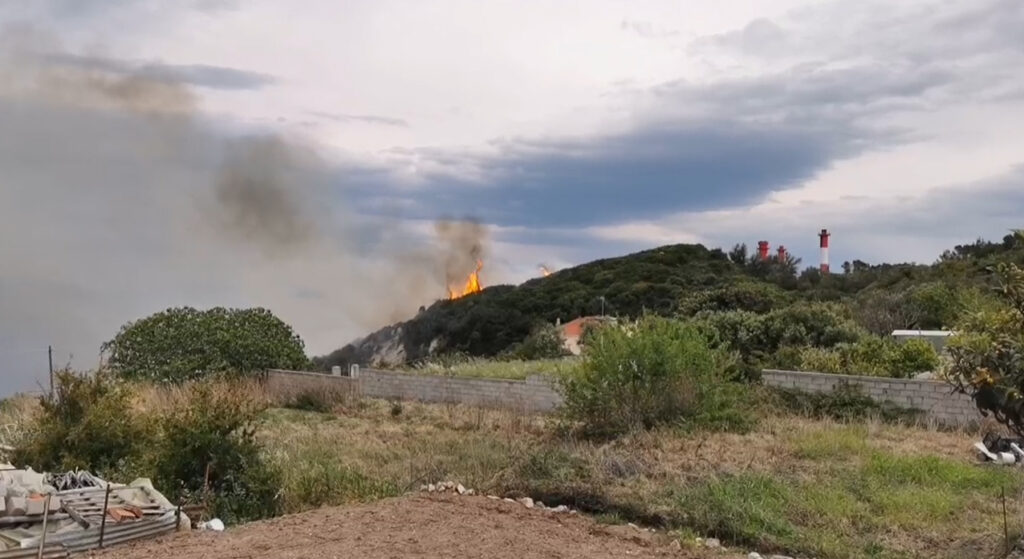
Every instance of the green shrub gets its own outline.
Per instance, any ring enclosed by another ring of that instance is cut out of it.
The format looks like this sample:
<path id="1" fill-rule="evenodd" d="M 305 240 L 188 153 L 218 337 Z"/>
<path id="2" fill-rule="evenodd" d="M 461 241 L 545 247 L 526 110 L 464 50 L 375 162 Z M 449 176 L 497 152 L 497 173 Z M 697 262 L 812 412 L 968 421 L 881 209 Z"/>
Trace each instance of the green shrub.
<path id="1" fill-rule="evenodd" d="M 219 307 L 203 311 L 186 307 L 169 309 L 123 326 L 114 339 L 103 344 L 103 351 L 109 354 L 109 367 L 123 378 L 180 382 L 212 373 L 249 373 L 271 368 L 302 369 L 308 364 L 301 340 L 290 327 L 265 309 L 227 309 Z"/>
<path id="2" fill-rule="evenodd" d="M 844 374 L 906 378 L 921 372 L 935 371 L 939 365 L 939 356 L 931 344 L 923 340 L 909 340 L 899 343 L 890 338 L 874 336 L 865 336 L 859 342 L 839 344 L 831 348 L 806 347 L 801 352 L 799 362 L 799 370 L 836 374 Z"/>
<path id="3" fill-rule="evenodd" d="M 743 400 L 744 388 L 728 379 L 734 359 L 723 351 L 710 348 L 703 334 L 691 324 L 647 316 L 631 327 L 601 329 L 595 333 L 578 369 L 561 380 L 561 388 L 565 396 L 564 413 L 569 420 L 578 423 L 586 435 L 606 437 L 665 424 L 681 423 L 719 428 L 744 428 L 750 424 Z"/>
<path id="4" fill-rule="evenodd" d="M 892 375 L 900 377 L 909 377 L 916 373 L 936 371 L 940 364 L 939 356 L 932 344 L 925 340 L 917 339 L 910 339 L 898 344 L 898 349 L 891 357 L 889 368 Z"/>
<path id="5" fill-rule="evenodd" d="M 1024 435 L 1024 270 L 1014 264 L 999 264 L 994 269 L 1003 303 L 997 310 L 985 309 L 966 315 L 958 328 L 959 334 L 950 341 L 948 347 L 952 362 L 946 375 L 956 389 L 972 397 L 983 414 L 992 416 L 1019 435 Z M 1024 233 L 1018 233 L 1023 241 Z"/>
<path id="6" fill-rule="evenodd" d="M 569 354 L 564 345 L 564 340 L 559 329 L 553 325 L 545 323 L 534 328 L 528 336 L 521 342 L 512 346 L 501 356 L 517 360 L 536 360 L 563 357 Z"/>
<path id="7" fill-rule="evenodd" d="M 732 285 L 697 291 L 688 294 L 680 300 L 679 312 L 680 316 L 692 316 L 702 312 L 714 312 L 739 310 L 757 313 L 766 313 L 782 306 L 790 302 L 791 298 L 785 291 L 771 284 L 748 281 L 743 281 Z"/>
<path id="8" fill-rule="evenodd" d="M 189 386 L 185 401 L 159 418 L 162 434 L 153 463 L 154 481 L 169 498 L 206 503 L 212 514 L 229 522 L 257 519 L 276 515 L 280 507 L 278 496 L 280 475 L 265 459 L 255 435 L 258 419 L 265 406 L 247 395 L 207 382 Z"/>
<path id="9" fill-rule="evenodd" d="M 132 408 L 132 395 L 130 387 L 107 373 L 79 374 L 69 370 L 55 372 L 55 393 L 53 397 L 46 396 L 40 397 L 40 411 L 35 425 L 26 430 L 25 436 L 11 454 L 11 460 L 16 464 L 31 467 L 39 471 L 89 469 L 100 475 L 110 475 L 136 459 L 143 452 L 152 436 L 148 418 L 134 416 Z"/>

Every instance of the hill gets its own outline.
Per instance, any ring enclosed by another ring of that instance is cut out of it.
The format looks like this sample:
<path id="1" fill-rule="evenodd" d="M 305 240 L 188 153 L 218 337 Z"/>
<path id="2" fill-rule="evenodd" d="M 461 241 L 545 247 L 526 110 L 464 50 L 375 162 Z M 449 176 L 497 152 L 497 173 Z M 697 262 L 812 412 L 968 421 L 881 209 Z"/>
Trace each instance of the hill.
<path id="1" fill-rule="evenodd" d="M 441 353 L 462 353 L 475 356 L 494 356 L 522 341 L 536 326 L 602 313 L 623 317 L 636 317 L 648 312 L 668 316 L 702 311 L 742 309 L 759 312 L 797 300 L 848 301 L 866 328 L 881 334 L 894 327 L 938 328 L 947 325 L 944 310 L 918 308 L 944 304 L 929 299 L 952 297 L 949 290 L 986 285 L 986 268 L 999 261 L 1024 262 L 1024 240 L 1009 234 L 1000 243 L 980 240 L 945 251 L 934 264 L 869 264 L 861 261 L 847 262 L 832 275 L 822 276 L 815 267 L 798 274 L 799 259 L 760 261 L 739 244 L 728 252 L 689 244 L 669 245 L 624 256 L 593 261 L 515 286 L 495 285 L 471 296 L 437 302 L 408 321 L 388 326 L 314 361 L 321 368 L 353 363 L 399 365 Z M 713 301 L 699 300 L 695 306 L 693 296 L 710 294 Z M 875 316 L 878 309 L 886 311 L 884 318 Z"/>

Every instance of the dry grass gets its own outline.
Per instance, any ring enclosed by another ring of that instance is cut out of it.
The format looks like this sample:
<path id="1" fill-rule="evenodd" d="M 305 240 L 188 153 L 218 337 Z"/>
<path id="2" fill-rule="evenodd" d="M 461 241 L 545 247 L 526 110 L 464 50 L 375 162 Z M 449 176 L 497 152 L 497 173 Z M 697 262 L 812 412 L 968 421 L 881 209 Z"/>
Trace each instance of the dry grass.
<path id="1" fill-rule="evenodd" d="M 1002 545 L 1000 489 L 1017 496 L 1022 486 L 1014 469 L 980 467 L 969 449 L 977 434 L 887 424 L 876 421 L 845 423 L 788 416 L 767 416 L 751 434 L 687 433 L 669 429 L 627 436 L 606 444 L 564 438 L 547 418 L 498 410 L 369 400 L 336 409 L 332 414 L 271 410 L 260 436 L 285 472 L 286 510 L 295 511 L 318 505 L 370 500 L 414 489 L 423 483 L 449 478 L 483 491 L 514 496 L 527 493 L 550 504 L 568 503 L 614 519 L 652 522 L 723 539 L 762 551 L 836 558 L 871 557 L 984 557 Z M 1023 509 L 1016 497 L 1008 503 L 1013 532 L 1019 532 Z"/>
<path id="2" fill-rule="evenodd" d="M 27 430 L 31 428 L 39 411 L 39 396 L 17 395 L 0 401 L 0 458 L 2 458 L 3 448 L 13 446 L 22 439 Z"/>

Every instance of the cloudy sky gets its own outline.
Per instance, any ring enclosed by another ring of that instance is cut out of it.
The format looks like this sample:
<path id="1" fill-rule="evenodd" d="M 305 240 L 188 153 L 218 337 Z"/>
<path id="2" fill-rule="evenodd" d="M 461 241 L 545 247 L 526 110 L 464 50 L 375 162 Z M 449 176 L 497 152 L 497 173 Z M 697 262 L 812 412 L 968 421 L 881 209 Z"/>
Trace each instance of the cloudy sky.
<path id="1" fill-rule="evenodd" d="M 0 13 L 0 393 L 33 388 L 45 376 L 45 345 L 54 344 L 57 363 L 88 367 L 98 360 L 98 345 L 123 323 L 169 306 L 266 305 L 298 329 L 311 353 L 327 352 L 444 294 L 446 246 L 435 230 L 436 220 L 474 218 L 486 225 L 484 283 L 518 282 L 535 275 L 538 262 L 559 267 L 667 243 L 700 242 L 716 247 L 767 239 L 814 263 L 818 229 L 832 229 L 833 260 L 931 261 L 945 248 L 977 238 L 1001 238 L 1024 214 L 1024 40 L 1024 4 L 1018 0 L 872 1 L 754 0 L 506 1 L 4 0 Z"/>

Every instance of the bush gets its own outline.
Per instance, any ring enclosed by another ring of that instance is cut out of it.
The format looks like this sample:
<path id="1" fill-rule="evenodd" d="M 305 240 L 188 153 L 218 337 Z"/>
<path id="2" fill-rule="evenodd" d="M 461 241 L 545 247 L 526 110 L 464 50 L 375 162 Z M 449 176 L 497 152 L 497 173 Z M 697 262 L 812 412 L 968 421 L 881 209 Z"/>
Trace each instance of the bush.
<path id="1" fill-rule="evenodd" d="M 984 415 L 991 415 L 1019 435 L 1024 437 L 1024 325 L 1024 270 L 1013 264 L 999 264 L 994 269 L 1004 303 L 998 310 L 985 310 L 966 316 L 958 329 L 960 333 L 951 340 L 948 347 L 952 360 L 947 377 L 956 389 L 971 396 Z"/>
<path id="2" fill-rule="evenodd" d="M 820 348 L 810 347 L 802 349 L 799 370 L 836 374 L 843 374 L 908 378 L 917 373 L 935 371 L 939 366 L 939 357 L 933 346 L 925 340 L 912 339 L 899 343 L 890 338 L 874 336 L 866 336 L 856 343 L 839 344 L 832 348 Z"/>
<path id="3" fill-rule="evenodd" d="M 62 370 L 55 377 L 55 398 L 42 397 L 37 423 L 11 455 L 14 463 L 43 471 L 86 469 L 108 479 L 131 478 L 146 474 L 169 499 L 206 503 L 211 513 L 229 522 L 265 517 L 277 513 L 278 474 L 263 459 L 261 449 L 254 436 L 254 425 L 264 405 L 235 384 L 204 382 L 182 388 L 183 395 L 168 406 L 143 409 L 137 403 L 133 386 L 105 372 L 87 375 Z"/>
<path id="4" fill-rule="evenodd" d="M 103 351 L 108 353 L 110 368 L 123 378 L 179 382 L 196 378 L 207 374 L 224 372 L 249 373 L 271 368 L 300 369 L 308 365 L 301 340 L 290 327 L 265 309 L 233 309 L 215 308 L 205 311 L 186 307 L 169 309 L 123 326 L 114 339 L 103 344 Z"/>
<path id="5" fill-rule="evenodd" d="M 570 421 L 577 422 L 585 435 L 605 437 L 640 429 L 649 429 L 658 425 L 684 423 L 688 425 L 718 428 L 745 428 L 750 422 L 743 403 L 743 387 L 728 380 L 734 359 L 723 351 L 710 348 L 703 334 L 692 325 L 667 319 L 646 317 L 630 328 L 604 328 L 595 333 L 578 369 L 561 380 L 561 388 L 565 396 L 564 413 Z"/>
<path id="6" fill-rule="evenodd" d="M 152 436 L 149 421 L 144 417 L 135 417 L 132 408 L 132 395 L 130 387 L 109 374 L 101 372 L 93 375 L 79 374 L 69 370 L 55 372 L 55 397 L 44 396 L 40 398 L 40 409 L 36 425 L 30 429 L 11 454 L 14 464 L 29 466 L 41 471 L 57 471 L 77 469 L 90 469 L 100 475 L 109 475 L 122 469 L 141 454 Z"/>
<path id="7" fill-rule="evenodd" d="M 758 313 L 766 313 L 783 306 L 790 302 L 791 297 L 783 290 L 771 284 L 743 281 L 735 284 L 717 288 L 693 292 L 684 297 L 680 303 L 679 312 L 680 316 L 692 316 L 702 312 L 714 312 L 740 310 Z"/>
<path id="8" fill-rule="evenodd" d="M 520 343 L 514 345 L 501 356 L 518 360 L 533 360 L 563 357 L 569 354 L 564 345 L 564 340 L 559 329 L 552 324 L 543 324 L 534 328 L 530 334 Z"/>
<path id="9" fill-rule="evenodd" d="M 154 481 L 169 498 L 206 503 L 212 514 L 229 522 L 257 519 L 276 515 L 280 506 L 278 498 L 280 476 L 264 458 L 255 436 L 255 428 L 265 405 L 233 390 L 229 386 L 203 382 L 188 387 L 185 400 L 160 418 L 162 436 L 153 465 Z"/>

